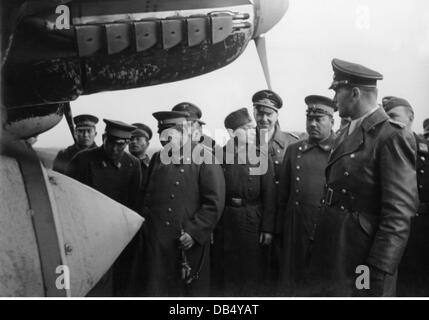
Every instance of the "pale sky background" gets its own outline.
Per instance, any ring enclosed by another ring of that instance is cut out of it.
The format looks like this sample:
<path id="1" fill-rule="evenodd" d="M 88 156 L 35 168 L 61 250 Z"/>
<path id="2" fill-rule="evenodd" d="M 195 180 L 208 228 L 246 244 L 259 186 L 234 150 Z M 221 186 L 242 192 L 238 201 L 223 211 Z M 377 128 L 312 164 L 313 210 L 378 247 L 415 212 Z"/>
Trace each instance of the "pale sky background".
<path id="1" fill-rule="evenodd" d="M 319 94 L 333 97 L 333 91 L 328 90 L 333 75 L 331 64 L 332 57 L 363 64 L 382 73 L 385 79 L 379 83 L 379 101 L 383 96 L 392 95 L 406 98 L 415 109 L 414 131 L 421 133 L 423 120 L 429 117 L 429 1 L 423 0 L 402 1 L 398 0 L 290 0 L 290 7 L 282 21 L 267 34 L 268 56 L 273 88 L 285 100 L 279 118 L 282 129 L 288 131 L 305 131 L 305 110 L 304 97 L 310 94 Z M 130 123 L 135 122 L 147 123 L 156 133 L 157 125 L 151 113 L 162 110 L 170 110 L 177 102 L 188 101 L 197 104 L 202 110 L 207 129 L 212 132 L 217 128 L 224 128 L 223 121 L 227 113 L 242 107 L 252 108 L 251 99 L 254 92 L 267 88 L 253 41 L 244 53 L 233 63 L 221 69 L 199 77 L 174 83 L 123 91 L 109 92 L 83 96 L 71 103 L 73 114 L 90 113 L 102 118 L 115 119 Z M 40 135 L 35 147 L 65 147 L 73 143 L 65 119 L 49 132 Z M 97 127 L 99 135 L 96 140 L 100 145 L 104 124 L 101 120 Z M 156 134 L 152 140 L 152 146 L 159 146 Z"/>

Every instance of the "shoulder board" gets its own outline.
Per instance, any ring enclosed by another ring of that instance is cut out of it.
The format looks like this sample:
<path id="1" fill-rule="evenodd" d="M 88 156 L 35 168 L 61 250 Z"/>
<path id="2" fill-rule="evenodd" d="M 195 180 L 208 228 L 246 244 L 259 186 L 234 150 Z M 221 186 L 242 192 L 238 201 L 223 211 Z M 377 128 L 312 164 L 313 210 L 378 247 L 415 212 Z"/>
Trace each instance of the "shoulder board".
<path id="1" fill-rule="evenodd" d="M 406 127 L 403 123 L 390 119 L 388 121 L 395 126 L 401 129 L 405 128 Z"/>
<path id="2" fill-rule="evenodd" d="M 300 140 L 300 137 L 296 134 L 291 132 L 287 132 L 288 134 L 298 140 Z"/>

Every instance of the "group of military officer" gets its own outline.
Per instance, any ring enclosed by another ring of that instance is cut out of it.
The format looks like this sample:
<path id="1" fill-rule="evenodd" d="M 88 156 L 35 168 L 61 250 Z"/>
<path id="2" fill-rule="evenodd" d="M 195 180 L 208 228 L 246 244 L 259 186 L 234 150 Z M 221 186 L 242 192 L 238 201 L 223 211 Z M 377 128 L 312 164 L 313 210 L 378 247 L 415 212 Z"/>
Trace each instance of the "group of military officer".
<path id="1" fill-rule="evenodd" d="M 150 159 L 146 152 L 152 137 L 152 129 L 141 123 L 130 124 L 104 119 L 106 125 L 102 147 L 94 144 L 98 119 L 90 115 L 75 116 L 76 143 L 58 154 L 53 168 L 105 194 L 142 215 L 146 219 L 141 230 L 90 294 L 96 296 L 269 296 L 393 296 L 397 292 L 402 295 L 427 295 L 429 288 L 428 258 L 429 240 L 424 231 L 429 224 L 429 119 L 424 122 L 424 138 L 412 133 L 413 109 L 407 100 L 393 96 L 383 98 L 381 106 L 377 102 L 377 82 L 383 79 L 382 74 L 361 65 L 333 59 L 334 80 L 330 88 L 336 93 L 333 99 L 318 95 L 305 97 L 307 135 L 300 137 L 281 130 L 277 115 L 284 104 L 279 95 L 269 90 L 258 91 L 252 98 L 254 121 L 246 108 L 235 110 L 225 118 L 225 126 L 232 139 L 222 148 L 202 132 L 202 112 L 197 106 L 186 102 L 178 104 L 170 111 L 162 111 L 152 114 L 158 120 L 158 132 L 163 148 Z M 254 175 L 252 170 L 260 165 L 249 158 L 250 147 L 255 147 L 261 161 L 267 161 L 266 172 Z M 186 153 L 186 149 L 208 154 L 211 161 L 196 161 Z M 362 266 L 368 270 L 369 286 L 356 285 Z M 165 163 L 165 150 L 179 150 L 179 156 L 175 162 Z M 334 114 L 337 110 L 342 120 L 340 131 L 333 133 Z M 124 152 L 128 144 L 130 153 Z"/>

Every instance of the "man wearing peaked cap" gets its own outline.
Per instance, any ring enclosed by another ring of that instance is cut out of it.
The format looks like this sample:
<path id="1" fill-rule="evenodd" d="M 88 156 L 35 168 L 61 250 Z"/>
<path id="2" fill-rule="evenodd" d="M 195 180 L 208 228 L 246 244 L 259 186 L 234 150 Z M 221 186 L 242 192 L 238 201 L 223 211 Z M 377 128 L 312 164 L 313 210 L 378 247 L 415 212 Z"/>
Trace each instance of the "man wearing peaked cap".
<path id="1" fill-rule="evenodd" d="M 382 105 L 384 109 L 389 116 L 392 120 L 397 121 L 404 124 L 409 131 L 412 132 L 412 126 L 414 119 L 414 112 L 412 107 L 408 101 L 402 98 L 391 96 L 382 98 Z"/>
<path id="2" fill-rule="evenodd" d="M 140 123 L 134 123 L 131 125 L 137 128 L 132 132 L 130 143 L 128 148 L 130 153 L 134 156 L 140 160 L 141 167 L 142 171 L 142 187 L 146 184 L 150 159 L 149 155 L 146 152 L 148 148 L 153 134 L 151 129 L 147 125 Z"/>
<path id="3" fill-rule="evenodd" d="M 411 231 L 406 250 L 398 272 L 398 295 L 411 296 L 427 296 L 429 293 L 429 273 L 428 269 L 429 263 L 429 259 L 425 253 L 429 248 L 425 243 L 429 243 L 429 241 L 422 241 L 427 236 L 427 229 L 429 225 L 429 143 L 424 139 L 413 132 L 417 147 L 416 158 L 416 164 L 417 182 L 419 194 L 419 206 L 416 217 L 411 220 Z M 404 124 L 409 132 L 412 132 L 412 127 L 414 119 L 414 112 L 412 107 L 407 100 L 399 97 L 389 96 L 382 99 L 384 109 L 391 119 Z"/>
<path id="4" fill-rule="evenodd" d="M 53 163 L 53 170 L 65 174 L 68 165 L 71 160 L 78 152 L 86 149 L 98 147 L 94 141 L 97 134 L 96 125 L 99 121 L 97 117 L 87 114 L 77 115 L 73 118 L 75 126 L 75 143 L 63 150 L 59 151 Z"/>
<path id="5" fill-rule="evenodd" d="M 144 230 L 144 247 L 143 251 L 145 266 L 140 268 L 140 273 L 143 278 L 142 291 L 136 295 L 155 296 L 208 296 L 209 290 L 210 241 L 212 232 L 221 215 L 224 205 L 225 184 L 221 165 L 193 162 L 192 152 L 198 143 L 191 142 L 187 119 L 191 116 L 188 112 L 178 111 L 162 111 L 152 114 L 158 121 L 160 139 L 163 146 L 162 150 L 154 154 L 150 162 L 148 182 L 143 191 L 142 197 L 143 201 L 139 211 L 147 220 Z M 180 149 L 180 162 L 168 162 L 169 150 Z M 190 154 L 185 153 L 190 143 Z"/>
<path id="6" fill-rule="evenodd" d="M 279 182 L 280 168 L 286 151 L 289 145 L 298 141 L 299 137 L 292 133 L 288 132 L 282 131 L 278 120 L 278 112 L 284 105 L 282 98 L 276 93 L 270 90 L 262 90 L 255 93 L 252 98 L 254 116 L 257 126 L 257 134 L 256 136 L 258 140 L 263 136 L 268 142 L 268 148 L 269 156 L 274 165 L 275 184 L 278 186 Z M 278 281 L 279 273 L 279 256 L 278 239 L 275 238 L 272 248 L 272 253 L 267 253 L 272 256 L 272 266 L 268 277 L 272 279 L 274 287 Z"/>
<path id="7" fill-rule="evenodd" d="M 103 137 L 103 145 L 93 149 L 83 151 L 79 153 L 73 158 L 68 167 L 67 175 L 95 189 L 116 201 L 134 210 L 137 208 L 137 202 L 141 181 L 141 173 L 140 164 L 137 158 L 125 152 L 125 149 L 131 138 L 132 133 L 136 128 L 120 121 L 104 119 L 106 125 Z M 90 296 L 120 296 L 127 295 L 126 290 L 128 278 L 124 278 L 123 266 L 116 263 L 89 293 Z M 125 266 L 129 269 L 132 266 Z"/>
<path id="8" fill-rule="evenodd" d="M 305 295 L 305 287 L 311 284 L 308 277 L 308 264 L 314 239 L 314 235 L 320 216 L 320 200 L 323 194 L 325 182 L 325 170 L 335 138 L 333 130 L 334 121 L 333 117 L 336 109 L 332 99 L 317 95 L 313 95 L 305 97 L 305 103 L 307 107 L 306 125 L 308 138 L 291 145 L 287 148 L 280 175 L 277 233 L 281 235 L 282 242 L 280 280 L 279 295 L 298 296 Z"/>
<path id="9" fill-rule="evenodd" d="M 260 156 L 259 161 L 268 161 L 267 171 L 262 174 L 252 175 L 252 171 L 263 165 L 251 161 L 249 149 L 253 146 L 256 152 L 255 125 L 246 108 L 242 108 L 231 113 L 226 117 L 224 123 L 230 134 L 231 138 L 225 147 L 225 160 L 223 165 L 226 184 L 226 203 L 224 213 L 216 229 L 214 240 L 215 249 L 217 254 L 215 264 L 217 277 L 224 287 L 224 295 L 229 296 L 263 296 L 268 294 L 267 288 L 268 284 L 266 275 L 269 261 L 264 249 L 271 244 L 275 220 L 275 187 L 273 183 L 273 165 L 268 157 Z"/>
<path id="10" fill-rule="evenodd" d="M 242 108 L 231 113 L 225 118 L 224 122 L 225 128 L 235 131 L 239 128 L 248 124 L 251 124 L 253 120 L 251 118 L 248 112 L 247 108 Z"/>
<path id="11" fill-rule="evenodd" d="M 335 59 L 331 62 L 335 73 L 331 87 L 335 92 L 334 100 L 341 117 L 350 117 L 351 123 L 341 131 L 335 142 L 326 167 L 326 184 L 323 201 L 321 218 L 315 233 L 313 251 L 310 263 L 311 280 L 317 285 L 310 294 L 336 296 L 394 296 L 398 267 L 407 243 L 410 230 L 410 221 L 417 209 L 417 184 L 415 168 L 415 139 L 403 124 L 391 120 L 384 110 L 377 103 L 377 81 L 383 78 L 380 73 L 358 64 Z M 367 266 L 369 270 L 369 289 L 358 288 L 355 284 L 359 266 Z"/>
<path id="12" fill-rule="evenodd" d="M 207 124 L 201 120 L 202 116 L 202 110 L 194 104 L 187 102 L 183 102 L 178 104 L 173 107 L 172 111 L 179 111 L 188 112 L 189 114 L 188 120 L 191 126 L 192 137 L 193 141 L 197 141 L 207 147 L 214 153 L 216 147 L 216 142 L 210 137 L 204 134 L 202 130 L 202 126 Z"/>
<path id="13" fill-rule="evenodd" d="M 332 59 L 332 65 L 334 72 L 334 80 L 331 85 L 329 89 L 335 90 L 338 86 L 360 87 L 377 88 L 377 80 L 383 80 L 383 75 L 376 71 L 370 69 L 366 67 L 359 64 L 349 62 L 338 59 Z"/>

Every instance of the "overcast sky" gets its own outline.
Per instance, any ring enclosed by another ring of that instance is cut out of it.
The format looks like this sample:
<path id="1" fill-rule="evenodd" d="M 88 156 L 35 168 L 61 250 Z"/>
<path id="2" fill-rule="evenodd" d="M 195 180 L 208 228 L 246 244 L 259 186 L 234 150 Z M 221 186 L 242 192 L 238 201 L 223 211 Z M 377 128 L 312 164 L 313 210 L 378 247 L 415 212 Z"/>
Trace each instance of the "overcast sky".
<path id="1" fill-rule="evenodd" d="M 328 90 L 333 75 L 331 64 L 332 57 L 363 64 L 382 73 L 385 79 L 379 83 L 379 101 L 383 96 L 392 95 L 406 98 L 413 105 L 416 117 L 414 128 L 417 133 L 422 132 L 422 121 L 429 116 L 429 2 L 424 0 L 401 1 L 397 0 L 325 0 L 290 0 L 290 7 L 284 18 L 267 36 L 268 55 L 273 89 L 281 95 L 285 103 L 279 118 L 282 130 L 305 131 L 305 110 L 304 97 L 310 94 L 320 94 L 332 97 L 334 92 Z M 156 122 L 152 115 L 154 111 L 169 110 L 178 102 L 187 101 L 197 104 L 203 111 L 203 119 L 211 133 L 215 128 L 223 128 L 223 120 L 229 112 L 242 107 L 251 107 L 251 98 L 254 92 L 267 88 L 253 41 L 242 55 L 231 64 L 221 69 L 199 77 L 174 83 L 123 91 L 103 93 L 82 97 L 71 103 L 73 114 L 90 113 L 102 118 L 122 120 L 129 123 L 136 122 L 146 123 L 156 131 Z M 73 143 L 64 118 L 61 123 L 47 133 L 40 135 L 36 147 L 64 147 Z M 97 141 L 100 145 L 104 124 L 99 122 Z M 156 134 L 151 145 L 158 146 Z"/>

